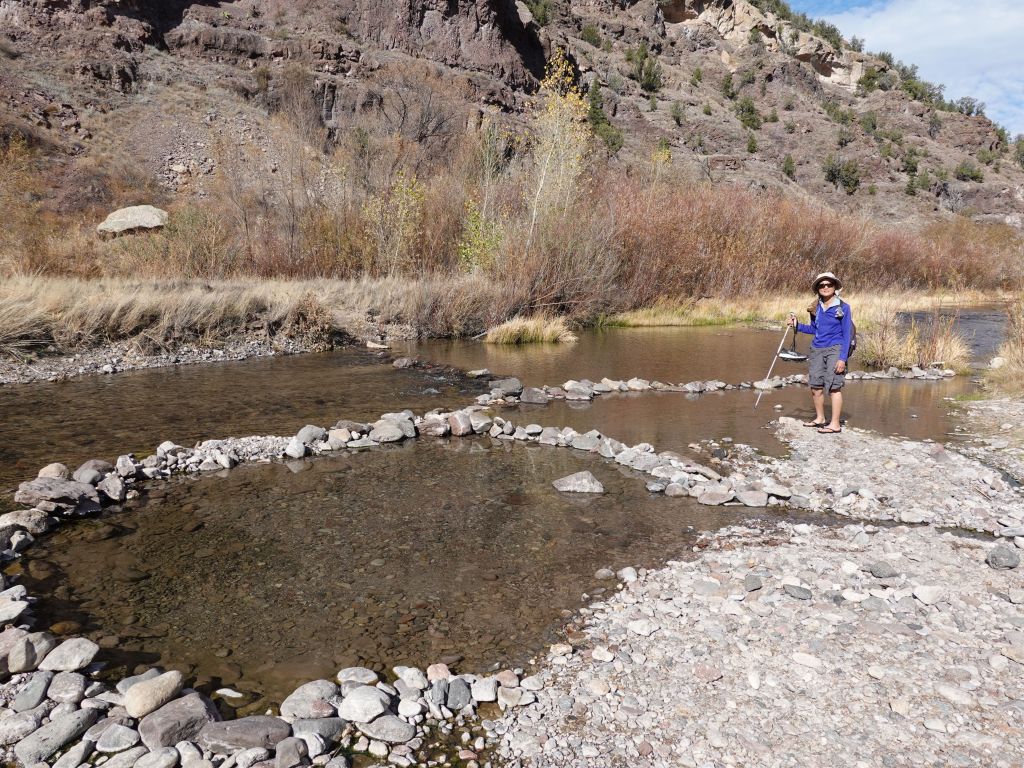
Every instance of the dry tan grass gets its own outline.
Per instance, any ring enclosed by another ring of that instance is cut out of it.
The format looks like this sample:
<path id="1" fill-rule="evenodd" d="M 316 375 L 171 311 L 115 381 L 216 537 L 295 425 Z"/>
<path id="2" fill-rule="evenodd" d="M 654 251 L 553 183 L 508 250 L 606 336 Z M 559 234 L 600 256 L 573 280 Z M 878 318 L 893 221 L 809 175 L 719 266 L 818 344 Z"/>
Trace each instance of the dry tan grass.
<path id="1" fill-rule="evenodd" d="M 929 320 L 905 322 L 900 320 L 897 313 L 902 308 L 894 302 L 888 310 L 879 308 L 864 333 L 858 332 L 858 346 L 857 357 L 864 364 L 880 368 L 896 367 L 905 369 L 915 366 L 928 367 L 938 363 L 962 373 L 970 369 L 970 347 L 955 327 L 955 317 L 940 317 L 936 312 Z"/>
<path id="2" fill-rule="evenodd" d="M 48 328 L 47 319 L 43 312 L 27 301 L 0 301 L 0 356 L 21 357 L 24 352 L 47 341 L 48 337 Z"/>
<path id="3" fill-rule="evenodd" d="M 578 340 L 576 336 L 569 328 L 564 318 L 556 318 L 541 316 L 533 317 L 515 317 L 487 331 L 485 342 L 496 344 L 561 343 L 572 343 Z"/>
<path id="4" fill-rule="evenodd" d="M 138 281 L 118 279 L 85 280 L 66 278 L 15 277 L 0 283 L 0 353 L 10 354 L 43 343 L 53 343 L 66 352 L 106 341 L 137 339 L 153 347 L 171 346 L 183 340 L 215 341 L 239 332 L 254 322 L 293 335 L 322 335 L 336 329 L 359 332 L 369 317 L 378 323 L 407 325 L 428 336 L 459 336 L 477 333 L 514 313 L 503 290 L 483 277 L 468 275 L 415 281 L 404 278 L 329 280 Z"/>
<path id="5" fill-rule="evenodd" d="M 636 327 L 721 325 L 740 323 L 783 322 L 791 311 L 796 312 L 803 323 L 807 321 L 806 308 L 815 300 L 812 294 L 785 293 L 773 295 L 745 294 L 737 298 L 722 298 L 708 297 L 699 299 L 685 298 L 674 301 L 662 300 L 650 307 L 616 314 L 604 320 L 605 325 Z M 853 293 L 842 296 L 853 308 L 855 321 L 859 331 L 870 330 L 875 324 L 895 317 L 898 312 L 929 310 L 945 306 L 962 306 L 991 302 L 1001 295 L 977 291 L 941 292 L 908 291 L 897 294 L 887 293 Z"/>
<path id="6" fill-rule="evenodd" d="M 1009 304 L 1004 340 L 999 349 L 998 355 L 1003 361 L 999 368 L 990 369 L 987 373 L 987 378 L 998 391 L 1014 394 L 1024 393 L 1024 308 L 1020 303 L 1024 300 L 1024 296 L 1019 296 Z"/>

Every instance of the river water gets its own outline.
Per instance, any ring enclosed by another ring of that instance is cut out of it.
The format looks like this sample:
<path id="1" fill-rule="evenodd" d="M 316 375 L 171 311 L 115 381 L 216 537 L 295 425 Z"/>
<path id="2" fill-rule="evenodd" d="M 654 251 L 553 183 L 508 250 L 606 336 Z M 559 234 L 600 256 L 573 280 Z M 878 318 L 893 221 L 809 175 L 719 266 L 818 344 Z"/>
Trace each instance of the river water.
<path id="1" fill-rule="evenodd" d="M 203 439 L 260 434 L 292 434 L 308 423 L 332 425 L 339 419 L 375 419 L 398 406 L 422 412 L 440 406 L 455 407 L 471 399 L 482 387 L 450 372 L 415 369 L 396 370 L 371 352 L 347 349 L 335 352 L 190 366 L 158 368 L 106 376 L 89 376 L 60 382 L 0 387 L 0 489 L 11 489 L 49 462 L 60 461 L 73 468 L 92 457 L 112 460 L 126 451 L 148 456 L 165 439 L 189 446 Z"/>
<path id="2" fill-rule="evenodd" d="M 104 654 L 121 671 L 159 662 L 252 693 L 254 712 L 280 700 L 300 683 L 357 663 L 382 670 L 396 663 L 426 664 L 456 654 L 458 670 L 483 672 L 495 665 L 521 664 L 553 638 L 553 631 L 582 598 L 614 583 L 596 581 L 593 574 L 601 567 L 653 566 L 686 553 L 698 532 L 749 519 L 749 509 L 708 507 L 645 492 L 644 477 L 594 457 L 569 450 L 477 439 L 422 440 L 407 445 L 295 464 L 297 472 L 282 464 L 241 467 L 221 477 L 181 480 L 153 489 L 142 503 L 67 527 L 33 547 L 23 580 L 32 592 L 56 594 L 39 608 L 45 624 L 72 619 L 103 646 L 116 644 L 121 650 Z M 579 497 L 556 492 L 552 480 L 588 468 L 606 485 L 606 495 Z"/>
<path id="3" fill-rule="evenodd" d="M 7 571 L 20 575 L 32 593 L 52 595 L 35 606 L 41 625 L 88 635 L 100 642 L 114 673 L 156 664 L 182 669 L 204 690 L 227 685 L 246 693 L 242 712 L 262 711 L 303 682 L 355 663 L 381 669 L 397 663 L 427 664 L 450 655 L 465 672 L 525 662 L 544 647 L 583 598 L 609 586 L 593 578 L 599 567 L 653 566 L 687 554 L 699 532 L 776 511 L 709 507 L 647 493 L 642 477 L 597 457 L 566 450 L 474 439 L 430 440 L 307 461 L 238 467 L 230 472 L 151 485 L 140 500 L 46 536 Z M 438 371 L 397 370 L 364 352 L 345 352 L 136 373 L 0 390 L 2 480 L 9 488 L 49 461 L 114 456 L 129 449 L 147 453 L 163 438 L 185 443 L 212 436 L 291 433 L 306 423 L 331 424 L 339 418 L 370 419 L 385 411 L 457 406 L 470 402 L 481 386 Z M 622 329 L 584 334 L 574 346 L 511 349 L 471 343 L 427 342 L 408 350 L 436 362 L 517 375 L 529 384 L 559 384 L 566 379 L 639 376 L 671 382 L 716 378 L 730 382 L 761 378 L 779 341 L 776 333 L 746 329 Z M 689 396 L 680 393 L 612 394 L 589 402 L 509 409 L 512 420 L 599 430 L 623 440 L 685 451 L 689 442 L 727 436 L 774 453 L 781 449 L 765 425 L 780 413 L 809 415 L 807 390 L 795 387 L 765 394 L 756 411 L 751 390 Z M 973 391 L 968 378 L 942 382 L 888 381 L 850 382 L 846 394 L 850 425 L 941 441 L 951 429 L 945 399 Z M 572 497 L 554 492 L 551 481 L 582 468 L 592 470 L 609 490 L 605 496 Z"/>

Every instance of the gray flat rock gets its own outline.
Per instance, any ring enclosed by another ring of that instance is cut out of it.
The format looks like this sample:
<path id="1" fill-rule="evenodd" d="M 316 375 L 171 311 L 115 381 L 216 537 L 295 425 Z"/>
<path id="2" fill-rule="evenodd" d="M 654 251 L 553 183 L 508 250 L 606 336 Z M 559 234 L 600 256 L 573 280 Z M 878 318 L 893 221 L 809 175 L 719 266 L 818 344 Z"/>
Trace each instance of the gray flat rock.
<path id="1" fill-rule="evenodd" d="M 25 612 L 29 606 L 27 602 L 19 600 L 0 599 L 0 624 L 13 622 Z"/>
<path id="2" fill-rule="evenodd" d="M 23 712 L 33 709 L 41 704 L 46 698 L 49 685 L 54 676 L 54 672 L 44 671 L 34 672 L 26 684 L 15 698 L 10 708 L 16 712 Z M 0 720 L 0 724 L 6 721 Z"/>
<path id="3" fill-rule="evenodd" d="M 552 484 L 556 489 L 563 492 L 586 493 L 593 493 L 600 494 L 604 493 L 604 486 L 588 471 L 581 471 L 556 480 Z"/>
<path id="4" fill-rule="evenodd" d="M 503 379 L 491 381 L 489 385 L 492 390 L 499 390 L 502 396 L 519 396 L 523 391 L 523 386 L 521 382 L 518 378 L 511 377 Z"/>
<path id="5" fill-rule="evenodd" d="M 327 435 L 327 430 L 322 427 L 314 425 L 307 425 L 298 431 L 295 437 L 301 442 L 307 445 L 311 445 L 325 439 Z"/>
<path id="6" fill-rule="evenodd" d="M 158 709 L 174 699 L 181 690 L 183 683 L 183 676 L 181 672 L 172 670 L 145 680 L 139 681 L 130 687 L 124 695 L 124 705 L 127 712 L 132 718 L 141 718 Z"/>
<path id="7" fill-rule="evenodd" d="M 338 693 L 338 685 L 328 680 L 317 680 L 304 684 L 298 688 L 282 702 L 280 711 L 283 717 L 292 718 L 315 718 L 330 717 L 335 714 L 335 706 L 328 701 Z"/>
<path id="8" fill-rule="evenodd" d="M 349 667 L 343 669 L 338 672 L 336 677 L 339 683 L 355 682 L 364 685 L 375 685 L 379 679 L 379 675 L 372 670 L 364 667 Z"/>
<path id="9" fill-rule="evenodd" d="M 705 492 L 698 497 L 699 504 L 716 506 L 724 504 L 732 500 L 734 497 L 733 491 L 714 490 Z"/>
<path id="10" fill-rule="evenodd" d="M 66 744 L 82 735 L 100 717 L 97 710 L 88 709 L 77 711 L 53 720 L 19 742 L 14 749 L 16 755 L 23 765 L 32 765 L 46 760 Z"/>
<path id="11" fill-rule="evenodd" d="M 32 711 L 26 711 L 14 714 L 0 720 L 0 745 L 5 746 L 17 743 L 31 734 L 40 726 L 42 712 Z"/>
<path id="12" fill-rule="evenodd" d="M 879 579 L 895 578 L 899 576 L 899 572 L 889 563 L 885 561 L 879 561 L 870 565 L 868 569 L 872 576 Z"/>
<path id="13" fill-rule="evenodd" d="M 216 709 L 206 698 L 197 693 L 193 693 L 167 704 L 143 718 L 138 727 L 143 744 L 152 749 L 174 745 L 181 741 L 189 741 L 194 739 L 206 725 L 219 719 Z"/>
<path id="14" fill-rule="evenodd" d="M 139 733 L 134 729 L 122 724 L 115 723 L 106 729 L 97 741 L 96 746 L 97 751 L 101 753 L 115 753 L 122 752 L 135 746 L 139 743 L 140 739 Z"/>
<path id="15" fill-rule="evenodd" d="M 79 637 L 66 640 L 48 653 L 40 664 L 38 668 L 59 671 L 74 671 L 83 668 L 91 663 L 99 651 L 99 646 L 91 640 Z"/>
<path id="16" fill-rule="evenodd" d="M 348 722 L 338 717 L 326 717 L 328 718 L 304 719 L 297 720 L 292 723 L 292 733 L 296 736 L 302 736 L 310 734 L 314 734 L 323 738 L 326 743 L 334 743 L 338 741 Z"/>
<path id="17" fill-rule="evenodd" d="M 88 501 L 98 505 L 99 497 L 97 490 L 90 484 L 56 478 L 41 477 L 21 483 L 15 495 L 15 501 L 30 506 L 35 506 L 41 502 L 48 502 L 68 504 L 75 506 L 84 501 Z"/>
<path id="18" fill-rule="evenodd" d="M 40 662 L 57 644 L 56 639 L 48 633 L 38 632 L 23 635 L 15 640 L 7 656 L 7 663 L 8 669 L 12 674 L 34 670 L 38 667 Z"/>
<path id="19" fill-rule="evenodd" d="M 85 697 L 85 692 L 88 682 L 84 676 L 75 672 L 59 672 L 53 678 L 47 691 L 47 697 L 56 702 L 79 704 Z"/>
<path id="20" fill-rule="evenodd" d="M 275 753 L 274 768 L 296 768 L 300 766 L 309 765 L 308 748 L 304 740 L 294 737 L 288 737 L 275 746 Z"/>
<path id="21" fill-rule="evenodd" d="M 197 742 L 201 748 L 219 754 L 230 754 L 238 750 L 257 748 L 270 749 L 291 734 L 292 728 L 288 723 L 278 717 L 266 716 L 250 716 L 230 721 L 208 723 L 199 732 Z"/>
<path id="22" fill-rule="evenodd" d="M 754 490 L 744 490 L 736 493 L 736 500 L 748 507 L 766 507 L 768 504 L 768 493 L 764 491 Z"/>
<path id="23" fill-rule="evenodd" d="M 103 768 L 133 768 L 137 761 L 147 754 L 149 751 L 145 746 L 139 746 L 120 753 L 116 755 L 103 764 Z"/>
<path id="24" fill-rule="evenodd" d="M 338 707 L 337 715 L 353 723 L 366 723 L 376 718 L 388 710 L 390 699 L 386 693 L 374 687 L 366 686 L 360 686 L 346 694 L 342 702 Z"/>
<path id="25" fill-rule="evenodd" d="M 1017 568 L 1020 563 L 1020 557 L 1014 549 L 1004 544 L 1000 544 L 990 549 L 986 557 L 986 561 L 991 568 L 998 570 L 1008 570 Z"/>
<path id="26" fill-rule="evenodd" d="M 526 387 L 522 392 L 520 396 L 520 402 L 527 404 L 532 404 L 543 405 L 548 403 L 550 398 L 543 390 L 533 387 Z"/>
<path id="27" fill-rule="evenodd" d="M 148 204 L 127 207 L 112 211 L 97 227 L 97 232 L 106 235 L 119 235 L 144 230 L 160 229 L 167 225 L 169 217 L 167 211 Z"/>
<path id="28" fill-rule="evenodd" d="M 179 763 L 179 755 L 178 750 L 174 747 L 164 747 L 150 752 L 140 757 L 133 768 L 173 768 Z"/>
<path id="29" fill-rule="evenodd" d="M 784 591 L 791 597 L 801 600 L 810 600 L 812 596 L 811 591 L 807 588 L 799 585 L 789 584 L 784 584 Z"/>
<path id="30" fill-rule="evenodd" d="M 95 748 L 94 742 L 86 740 L 82 740 L 68 749 L 53 765 L 53 768 L 76 768 L 87 760 L 93 752 Z"/>
<path id="31" fill-rule="evenodd" d="M 368 723 L 357 723 L 357 727 L 363 734 L 372 739 L 390 744 L 401 744 L 409 741 L 415 737 L 416 731 L 415 726 L 402 720 L 394 715 L 386 714 Z"/>
<path id="32" fill-rule="evenodd" d="M 396 423 L 384 421 L 378 423 L 369 434 L 369 439 L 376 443 L 388 443 L 399 442 L 405 439 L 406 435 L 403 431 Z"/>

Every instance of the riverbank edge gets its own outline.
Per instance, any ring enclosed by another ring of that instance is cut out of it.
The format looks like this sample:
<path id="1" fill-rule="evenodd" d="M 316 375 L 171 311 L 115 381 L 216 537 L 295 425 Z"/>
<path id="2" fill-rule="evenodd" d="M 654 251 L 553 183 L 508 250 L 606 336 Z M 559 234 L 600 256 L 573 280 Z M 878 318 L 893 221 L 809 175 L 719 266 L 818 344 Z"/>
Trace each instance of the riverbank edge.
<path id="1" fill-rule="evenodd" d="M 505 768 L 607 768 L 620 765 L 697 768 L 719 763 L 774 768 L 781 753 L 793 764 L 869 766 L 892 754 L 893 744 L 922 761 L 945 765 L 956 754 L 964 765 L 1017 765 L 1024 754 L 1024 729 L 1002 714 L 1024 696 L 1019 681 L 1024 658 L 1024 569 L 1019 567 L 1019 551 L 989 540 L 925 526 L 878 526 L 855 521 L 837 528 L 763 520 L 705 534 L 690 554 L 656 569 L 621 569 L 616 591 L 592 601 L 574 617 L 572 641 L 551 646 L 534 673 L 543 684 L 535 707 L 506 711 L 496 754 Z"/>
<path id="2" fill-rule="evenodd" d="M 65 379 L 168 366 L 238 361 L 257 357 L 315 352 L 343 346 L 381 347 L 418 338 L 475 338 L 509 320 L 507 313 L 492 314 L 486 303 L 456 296 L 465 306 L 448 306 L 438 294 L 444 290 L 427 280 L 399 285 L 334 282 L 187 284 L 142 283 L 121 295 L 101 281 L 59 281 L 52 297 L 42 279 L 12 282 L 0 301 L 18 310 L 8 312 L 0 331 L 0 371 L 0 386 Z M 580 318 L 559 318 L 576 328 L 740 326 L 781 330 L 788 311 L 803 312 L 812 295 L 745 296 L 741 299 L 708 297 L 660 302 L 652 307 Z M 860 335 L 892 321 L 896 313 L 1009 302 L 1006 295 L 968 291 L 951 294 L 939 292 L 908 292 L 900 294 L 863 294 L 853 299 Z M 881 346 L 877 368 L 890 368 L 884 347 L 900 341 L 894 337 Z M 968 372 L 965 360 L 948 362 L 960 373 Z M 45 337 L 70 336 L 76 341 L 59 344 Z M 478 288 L 483 296 L 495 287 Z"/>

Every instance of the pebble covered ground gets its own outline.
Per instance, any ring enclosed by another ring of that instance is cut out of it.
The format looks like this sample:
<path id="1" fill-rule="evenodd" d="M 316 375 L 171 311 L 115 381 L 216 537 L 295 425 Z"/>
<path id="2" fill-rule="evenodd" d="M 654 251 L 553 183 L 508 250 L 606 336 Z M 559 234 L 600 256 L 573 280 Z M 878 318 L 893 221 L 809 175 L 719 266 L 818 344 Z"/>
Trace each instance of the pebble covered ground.
<path id="1" fill-rule="evenodd" d="M 778 418 L 777 434 L 792 450 L 786 459 L 766 459 L 750 451 L 733 462 L 734 469 L 749 474 L 769 474 L 790 487 L 805 488 L 810 506 L 828 509 L 845 516 L 868 520 L 883 520 L 966 528 L 1012 537 L 1024 535 L 1024 508 L 1020 494 L 996 471 L 937 443 L 886 437 L 864 430 L 847 428 L 839 435 L 821 435 L 791 417 Z"/>
<path id="2" fill-rule="evenodd" d="M 0 358 L 0 385 L 19 384 L 48 381 L 58 381 L 85 375 L 107 375 L 124 371 L 183 365 L 244 360 L 251 358 L 312 352 L 313 346 L 295 339 L 279 338 L 272 340 L 261 338 L 240 337 L 226 341 L 218 347 L 184 344 L 171 351 L 147 355 L 130 342 L 123 342 L 71 355 L 56 355 L 21 361 Z"/>
<path id="3" fill-rule="evenodd" d="M 961 439 L 950 444 L 964 454 L 978 459 L 1001 470 L 1018 482 L 1024 483 L 1024 401 L 1005 397 L 986 400 L 964 402 L 959 405 L 965 415 L 964 424 L 956 428 Z"/>
<path id="4" fill-rule="evenodd" d="M 511 711 L 499 751 L 511 766 L 858 766 L 1020 766 L 1024 754 L 1024 575 L 996 544 L 933 529 L 852 525 L 839 529 L 784 524 L 767 530 L 736 528 L 711 536 L 697 560 L 646 573 L 620 572 L 625 587 L 610 599 L 586 608 L 585 643 L 553 647 L 540 676 L 544 684 L 535 706 Z"/>

